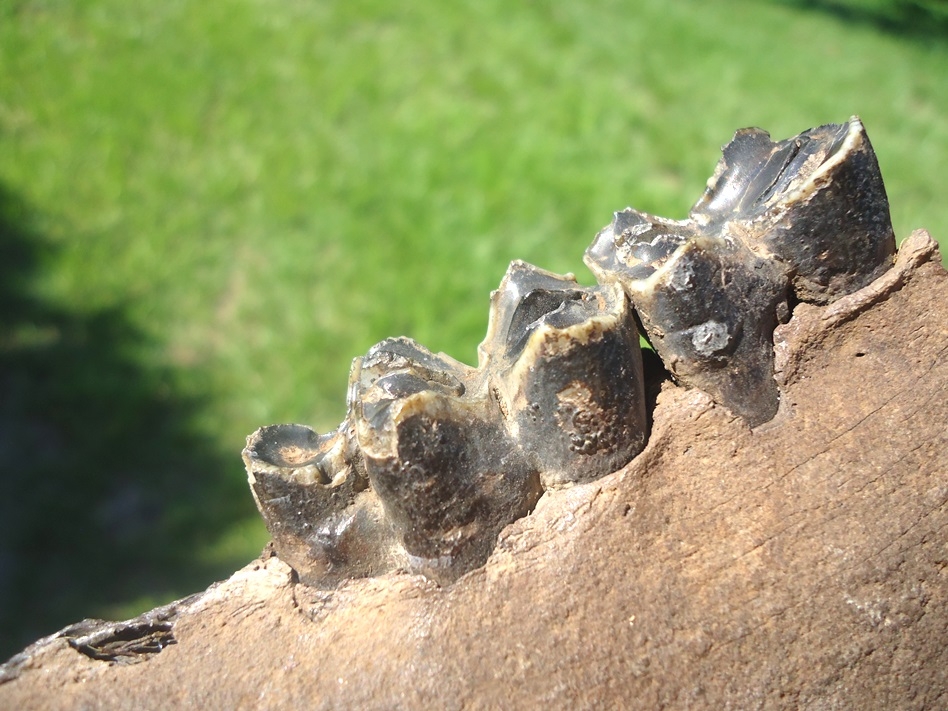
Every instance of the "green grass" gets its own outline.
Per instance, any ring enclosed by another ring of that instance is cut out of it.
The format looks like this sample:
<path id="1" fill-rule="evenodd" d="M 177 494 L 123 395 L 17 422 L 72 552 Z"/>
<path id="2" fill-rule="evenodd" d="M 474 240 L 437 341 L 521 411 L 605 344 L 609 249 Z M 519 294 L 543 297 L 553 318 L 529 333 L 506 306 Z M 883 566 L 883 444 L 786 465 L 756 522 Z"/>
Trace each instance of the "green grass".
<path id="1" fill-rule="evenodd" d="M 943 199 L 948 149 L 948 39 L 938 24 L 927 27 L 860 10 L 854 3 L 667 0 L 512 3 L 484 0 L 451 3 L 271 0 L 148 3 L 125 0 L 5 0 L 0 7 L 0 472 L 7 489 L 0 507 L 0 657 L 78 617 L 123 615 L 196 590 L 252 558 L 267 539 L 245 484 L 239 454 L 245 435 L 264 423 L 305 422 L 326 430 L 343 416 L 348 363 L 380 338 L 404 334 L 470 363 L 486 328 L 488 295 L 514 257 L 591 282 L 580 258 L 597 230 L 625 205 L 680 218 L 699 195 L 733 129 L 758 124 L 780 139 L 819 124 L 861 115 L 878 152 L 900 238 L 921 225 L 948 240 L 948 202 Z"/>

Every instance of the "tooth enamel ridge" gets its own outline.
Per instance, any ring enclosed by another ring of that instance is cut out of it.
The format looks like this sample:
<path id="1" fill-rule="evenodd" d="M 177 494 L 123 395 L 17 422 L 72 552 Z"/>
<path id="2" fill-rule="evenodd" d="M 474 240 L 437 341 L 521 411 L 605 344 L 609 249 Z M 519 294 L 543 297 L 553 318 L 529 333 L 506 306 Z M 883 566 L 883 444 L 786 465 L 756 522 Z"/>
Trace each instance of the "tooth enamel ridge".
<path id="1" fill-rule="evenodd" d="M 520 261 L 512 262 L 498 289 L 491 294 L 489 325 L 474 368 L 405 338 L 387 338 L 354 360 L 349 379 L 346 417 L 335 431 L 321 435 L 303 425 L 264 426 L 249 437 L 243 456 L 251 489 L 279 556 L 292 566 L 304 584 L 327 588 L 351 579 L 405 569 L 446 585 L 486 562 L 504 526 L 530 512 L 544 491 L 590 481 L 622 468 L 645 447 L 648 432 L 638 323 L 677 382 L 699 388 L 754 426 L 770 420 L 777 411 L 780 394 L 774 376 L 773 331 L 797 300 L 826 304 L 871 282 L 891 265 L 895 247 L 886 196 L 875 155 L 858 117 L 844 124 L 821 126 L 779 143 L 757 128 L 738 130 L 686 220 L 676 221 L 625 208 L 597 236 L 584 257 L 600 285 L 591 287 Z"/>

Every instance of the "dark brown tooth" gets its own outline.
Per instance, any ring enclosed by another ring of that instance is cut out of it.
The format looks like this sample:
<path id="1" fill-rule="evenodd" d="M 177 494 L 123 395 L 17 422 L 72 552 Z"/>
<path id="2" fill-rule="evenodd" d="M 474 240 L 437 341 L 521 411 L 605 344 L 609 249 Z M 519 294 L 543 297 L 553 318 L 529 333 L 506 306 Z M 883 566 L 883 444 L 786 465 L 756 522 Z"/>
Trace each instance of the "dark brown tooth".
<path id="1" fill-rule="evenodd" d="M 779 306 L 785 299 L 786 282 L 779 264 L 759 258 L 743 248 L 731 249 L 717 240 L 696 238 L 681 247 L 662 270 L 646 281 L 630 283 L 631 296 L 654 348 L 675 378 L 705 391 L 716 401 L 725 405 L 754 425 L 769 421 L 777 411 L 779 394 L 773 375 L 774 356 L 772 342 Z"/>
<path id="2" fill-rule="evenodd" d="M 359 471 L 361 464 L 353 447 L 353 433 L 347 420 L 333 433 L 322 435 L 303 425 L 278 425 L 261 428 L 249 437 L 243 455 L 252 492 L 272 538 L 278 555 L 295 569 L 303 582 L 317 587 L 332 587 L 344 579 L 377 575 L 398 565 L 400 560 L 391 525 L 383 518 L 380 502 L 368 486 L 368 481 Z"/>
<path id="3" fill-rule="evenodd" d="M 767 421 L 776 413 L 779 396 L 773 377 L 773 328 L 788 313 L 787 297 L 824 304 L 866 285 L 890 266 L 896 249 L 886 196 L 875 155 L 858 117 L 844 124 L 822 126 L 776 144 L 760 129 L 741 129 L 727 146 L 706 191 L 684 221 L 672 221 L 628 209 L 615 214 L 613 223 L 600 232 L 586 253 L 585 261 L 601 282 L 617 281 L 627 292 L 650 340 L 672 374 L 682 383 L 699 387 L 754 425 Z"/>
<path id="4" fill-rule="evenodd" d="M 828 303 L 869 283 L 892 265 L 896 248 L 886 192 L 875 154 L 861 121 L 855 116 L 846 123 L 821 126 L 784 141 L 771 142 L 767 133 L 758 129 L 739 130 L 727 147 L 707 190 L 691 210 L 691 220 L 717 226 L 763 256 L 779 260 L 787 266 L 795 298 L 803 302 Z"/>
<path id="5" fill-rule="evenodd" d="M 634 317 L 622 290 L 615 284 L 584 289 L 571 277 L 560 276 L 519 261 L 512 263 L 498 290 L 492 294 L 490 323 L 487 337 L 479 348 L 481 367 L 488 375 L 491 391 L 501 404 L 512 433 L 521 448 L 535 458 L 545 488 L 597 478 L 621 468 L 644 448 L 647 431 L 640 348 Z"/>
<path id="6" fill-rule="evenodd" d="M 486 561 L 502 527 L 530 512 L 544 489 L 598 477 L 622 467 L 645 446 L 646 425 L 640 348 L 634 318 L 624 293 L 616 284 L 584 289 L 571 277 L 562 277 L 516 261 L 492 298 L 491 325 L 481 349 L 481 363 L 476 370 L 401 337 L 382 341 L 354 363 L 350 376 L 348 418 L 335 433 L 320 436 L 299 424 L 262 428 L 250 438 L 244 456 L 254 494 L 279 552 L 309 585 L 331 585 L 346 577 L 375 574 L 401 566 L 446 584 Z"/>
<path id="7" fill-rule="evenodd" d="M 374 346 L 361 362 L 354 408 L 357 437 L 371 485 L 383 503 L 384 510 L 408 556 L 409 568 L 443 584 L 486 562 L 502 527 L 529 512 L 542 492 L 537 471 L 509 435 L 498 407 L 486 394 L 477 371 L 441 355 L 435 355 L 407 339 L 393 339 Z"/>

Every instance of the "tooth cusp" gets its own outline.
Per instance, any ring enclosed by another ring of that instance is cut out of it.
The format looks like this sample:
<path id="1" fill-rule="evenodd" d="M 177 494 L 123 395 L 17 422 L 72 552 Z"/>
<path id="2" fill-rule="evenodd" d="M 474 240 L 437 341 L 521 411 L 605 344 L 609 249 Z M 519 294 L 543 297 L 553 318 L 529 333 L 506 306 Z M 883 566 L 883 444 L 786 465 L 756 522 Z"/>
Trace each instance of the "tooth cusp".
<path id="1" fill-rule="evenodd" d="M 252 492 L 277 550 L 305 582 L 312 584 L 335 584 L 344 579 L 377 575 L 391 568 L 393 536 L 390 525 L 378 515 L 377 504 L 368 488 L 368 482 L 360 472 L 362 464 L 355 460 L 354 451 L 346 439 L 351 435 L 347 421 L 334 432 L 321 436 L 303 425 L 279 425 L 261 428 L 249 437 L 243 455 Z"/>
<path id="2" fill-rule="evenodd" d="M 634 316 L 623 291 L 614 284 L 580 289 L 573 281 L 522 263 L 513 264 L 493 299 L 488 337 L 479 349 L 491 382 L 520 447 L 535 460 L 545 489 L 597 478 L 624 466 L 644 447 L 647 431 L 641 356 Z M 512 349 L 500 344 L 517 344 Z M 525 308 L 533 309 L 524 317 Z"/>

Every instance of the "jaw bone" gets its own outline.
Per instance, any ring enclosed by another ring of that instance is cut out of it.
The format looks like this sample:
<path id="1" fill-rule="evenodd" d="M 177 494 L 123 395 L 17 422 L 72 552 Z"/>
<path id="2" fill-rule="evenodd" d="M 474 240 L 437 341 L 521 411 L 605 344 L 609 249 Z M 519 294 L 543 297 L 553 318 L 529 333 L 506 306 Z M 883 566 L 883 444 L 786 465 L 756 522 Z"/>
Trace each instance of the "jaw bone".
<path id="1" fill-rule="evenodd" d="M 895 248 L 885 193 L 875 156 L 858 118 L 844 124 L 823 126 L 776 144 L 760 129 L 738 130 L 686 221 L 673 221 L 628 209 L 618 212 L 586 252 L 586 261 L 602 285 L 589 288 L 522 262 L 513 262 L 491 301 L 490 323 L 475 369 L 402 338 L 383 340 L 352 365 L 346 418 L 336 431 L 321 436 L 302 424 L 263 427 L 250 437 L 243 454 L 252 491 L 279 553 L 310 586 L 333 587 L 345 579 L 407 569 L 447 584 L 486 561 L 503 526 L 528 513 L 544 490 L 594 479 L 622 467 L 644 448 L 647 432 L 641 356 L 635 322 L 637 316 L 665 365 L 680 382 L 701 388 L 756 426 L 776 413 L 779 395 L 773 376 L 773 330 L 795 299 L 825 304 L 870 282 L 890 265 Z"/>

